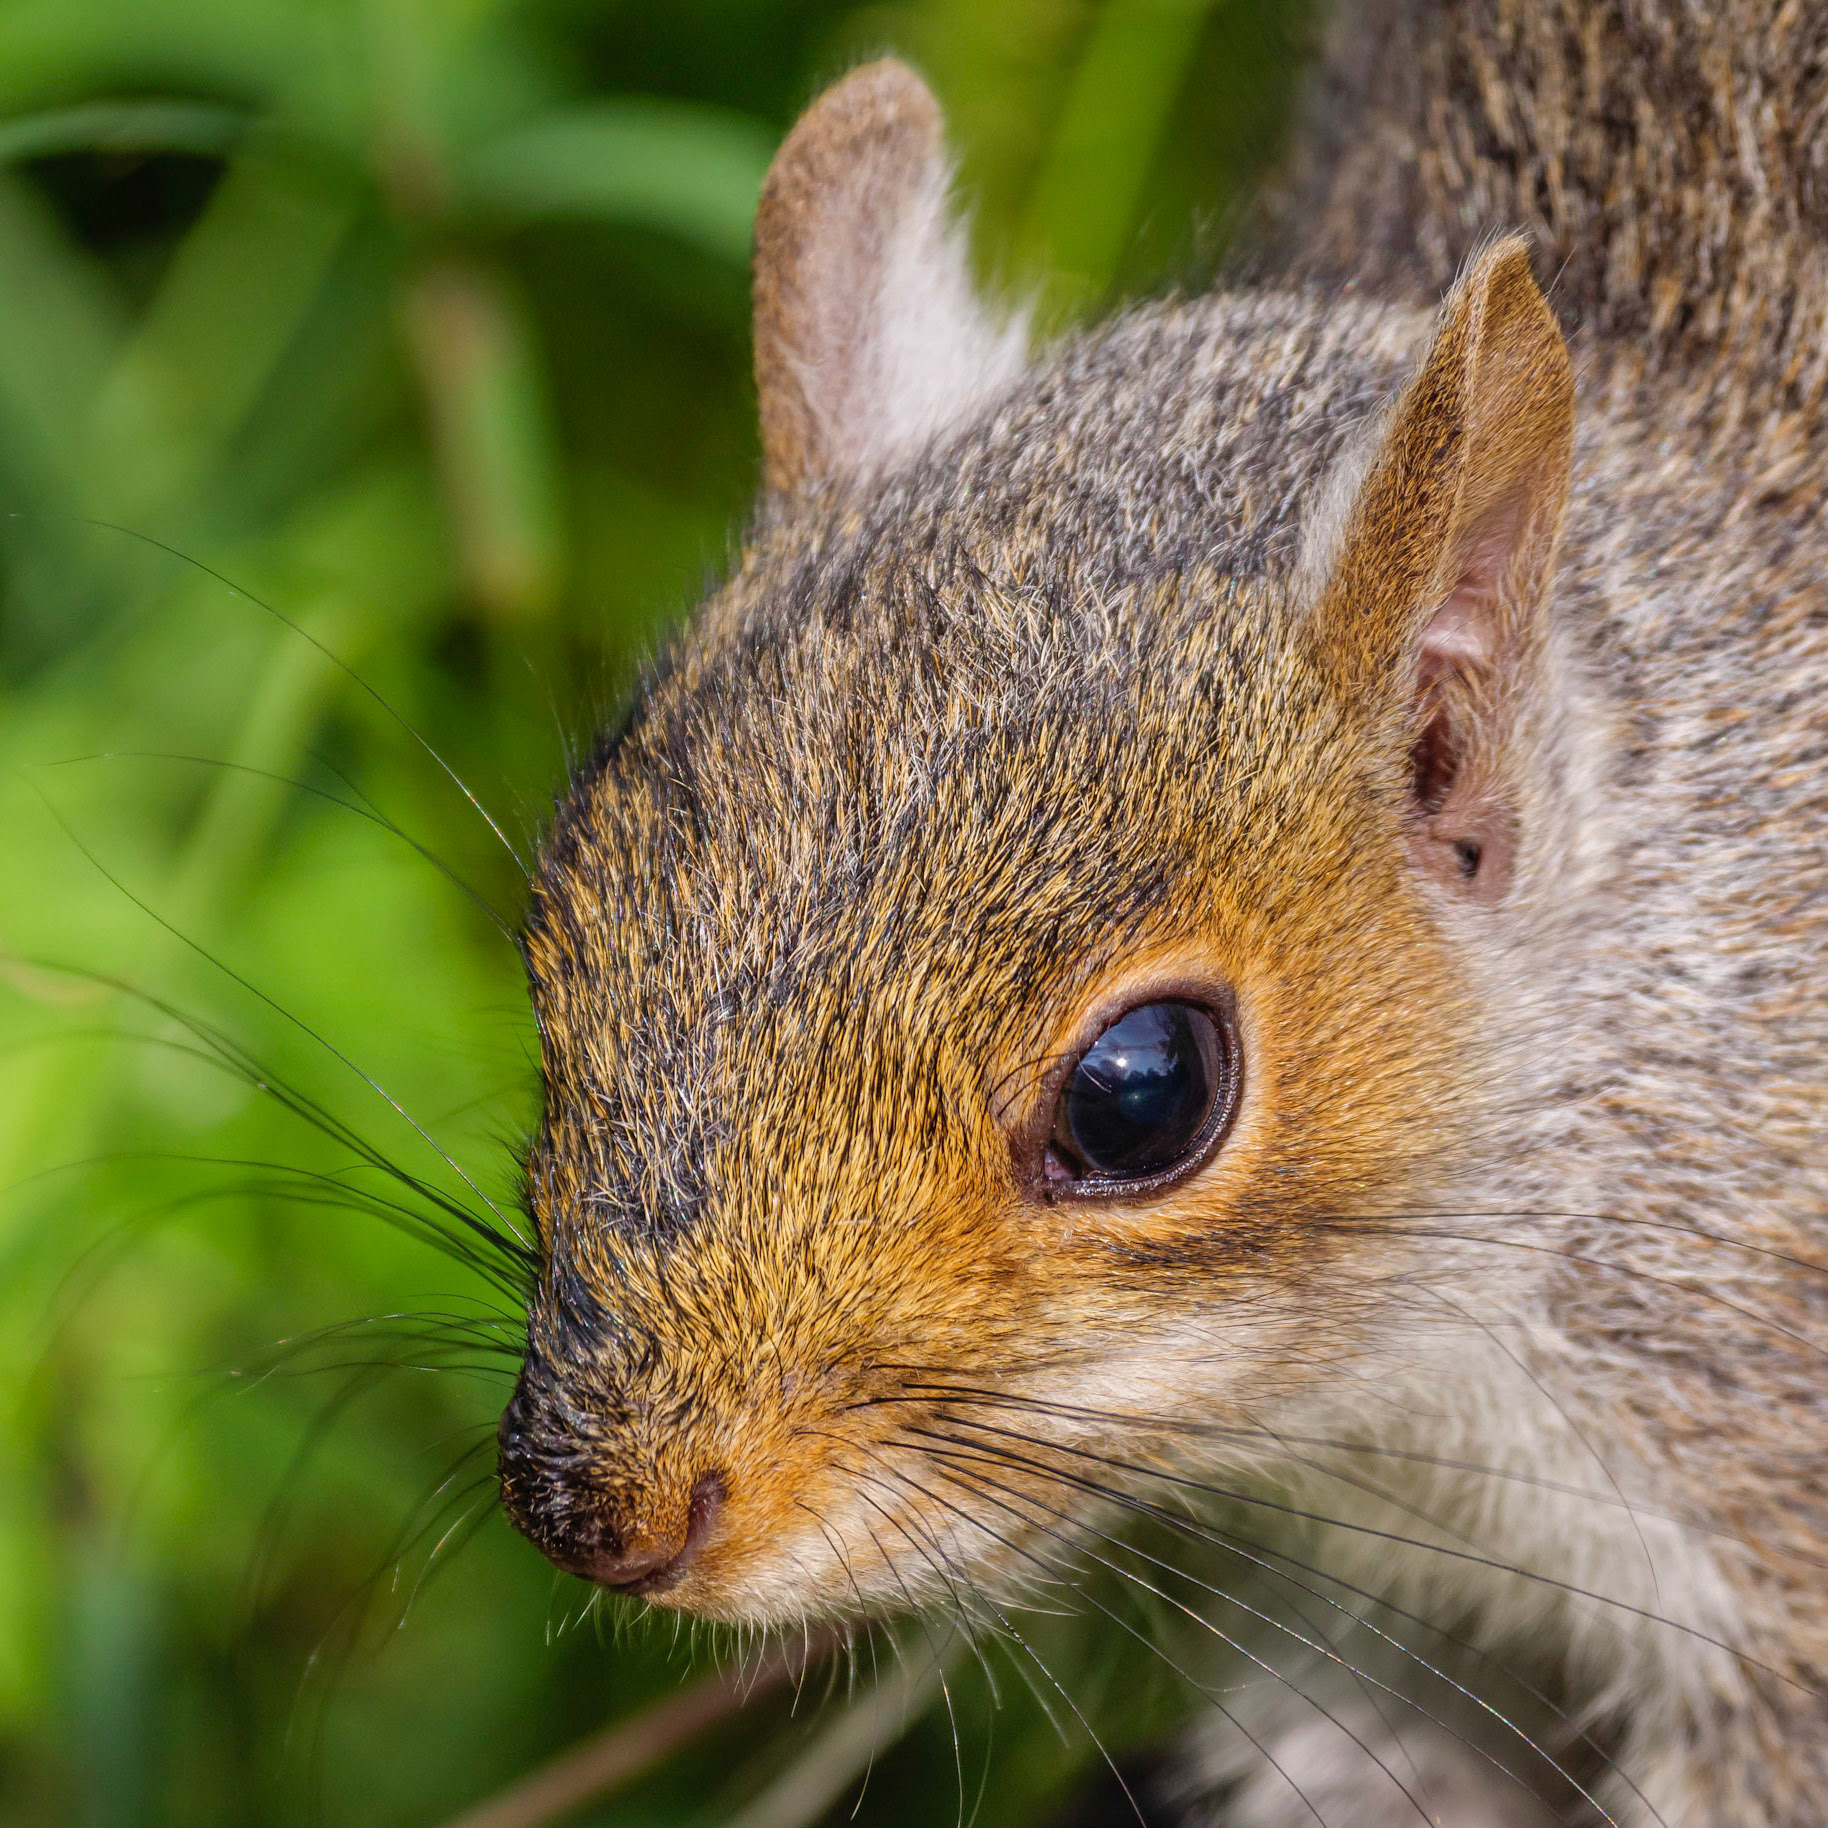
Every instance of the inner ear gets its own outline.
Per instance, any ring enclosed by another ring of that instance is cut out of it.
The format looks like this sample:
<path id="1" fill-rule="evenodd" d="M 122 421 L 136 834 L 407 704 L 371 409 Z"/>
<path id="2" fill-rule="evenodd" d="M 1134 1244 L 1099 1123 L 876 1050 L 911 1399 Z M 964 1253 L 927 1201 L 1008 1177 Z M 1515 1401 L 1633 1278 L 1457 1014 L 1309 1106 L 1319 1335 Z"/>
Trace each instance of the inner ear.
<path id="1" fill-rule="evenodd" d="M 1508 676 L 1491 600 L 1471 600 L 1456 592 L 1427 625 L 1418 648 L 1413 714 L 1415 734 L 1410 750 L 1409 843 L 1413 861 L 1423 874 L 1460 896 L 1488 905 L 1502 898 L 1513 878 L 1517 838 L 1516 812 L 1502 775 L 1493 734 L 1502 728 L 1507 708 L 1499 702 Z"/>

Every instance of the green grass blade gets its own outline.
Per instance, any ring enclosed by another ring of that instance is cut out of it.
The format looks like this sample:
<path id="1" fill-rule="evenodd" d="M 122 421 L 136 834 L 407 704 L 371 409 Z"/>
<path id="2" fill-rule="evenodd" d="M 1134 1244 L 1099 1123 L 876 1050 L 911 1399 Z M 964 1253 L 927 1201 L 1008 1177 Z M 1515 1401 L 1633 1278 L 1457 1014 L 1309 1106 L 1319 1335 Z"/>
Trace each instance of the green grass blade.
<path id="1" fill-rule="evenodd" d="M 1097 300 L 1111 283 L 1135 223 L 1177 97 L 1187 77 L 1212 0 L 1113 0 L 1099 13 L 1073 79 L 1048 157 L 1037 181 L 1021 236 L 1024 253 L 1035 270 L 1049 272 L 1052 295 L 1069 308 Z"/>
<path id="2" fill-rule="evenodd" d="M 220 156 L 231 150 L 245 127 L 246 117 L 237 109 L 200 102 L 180 101 L 99 101 L 20 117 L 0 123 L 0 164 L 83 152 L 124 153 L 185 153 L 202 156 Z"/>

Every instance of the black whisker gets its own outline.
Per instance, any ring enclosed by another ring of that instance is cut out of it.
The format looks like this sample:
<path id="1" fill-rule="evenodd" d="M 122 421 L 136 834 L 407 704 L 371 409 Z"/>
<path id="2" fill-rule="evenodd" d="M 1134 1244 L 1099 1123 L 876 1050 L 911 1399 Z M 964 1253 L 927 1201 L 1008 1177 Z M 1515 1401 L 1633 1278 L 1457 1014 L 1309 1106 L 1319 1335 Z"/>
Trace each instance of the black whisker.
<path id="1" fill-rule="evenodd" d="M 1529 1794 L 1535 1794 L 1524 1781 L 1490 1753 L 1463 1735 L 1449 1723 L 1408 1695 L 1351 1664 L 1318 1636 L 1311 1638 L 1246 1602 L 1226 1589 L 1201 1580 L 1135 1545 L 1123 1543 L 1088 1522 L 1074 1519 L 1038 1498 L 980 1474 L 972 1476 L 988 1491 L 1002 1492 L 1008 1497 L 1017 1498 L 1111 1545 L 1176 1575 L 1203 1591 L 1233 1606 L 1272 1629 L 1281 1632 L 1350 1674 L 1361 1683 L 1370 1685 L 1449 1733 L 1464 1746 Z M 1489 1715 L 1505 1727 L 1532 1753 L 1543 1760 L 1554 1774 L 1568 1784 L 1609 1824 L 1614 1820 L 1571 1774 L 1542 1746 L 1521 1727 L 1488 1704 L 1482 1704 Z M 1170 1604 L 1219 1638 L 1221 1642 L 1255 1662 L 1259 1661 L 1209 1621 L 1152 1583 L 1141 1581 L 1141 1577 L 1091 1550 L 1083 1550 L 1091 1559 L 1122 1578 L 1138 1581 L 1146 1590 Z M 1385 1635 L 1380 1634 L 1406 1654 L 1417 1666 L 1470 1699 L 1477 1700 L 1469 1691 L 1419 1654 Z M 1000 1457 L 968 1452 L 963 1455 L 943 1455 L 949 1462 L 963 1459 L 996 1465 L 1004 1464 Z M 1379 1757 L 1340 1721 L 1333 1722 L 1351 1737 L 1397 1782 Z M 1057 1535 L 1049 1526 L 1036 1524 L 1050 1534 Z M 1294 1689 L 1313 1705 L 1312 1698 Z M 931 1449 L 925 1451 L 933 1458 Z"/>
<path id="2" fill-rule="evenodd" d="M 1666 1290 L 1697 1297 L 1763 1329 L 1788 1339 L 1810 1352 L 1828 1358 L 1828 1347 L 1761 1313 L 1695 1282 L 1660 1274 L 1637 1265 L 1621 1263 L 1570 1248 L 1501 1237 L 1437 1229 L 1425 1230 L 1399 1226 L 1377 1218 L 1349 1222 L 1355 1235 L 1381 1235 L 1483 1245 L 1552 1257 L 1622 1279 L 1642 1281 Z M 1782 1258 L 1803 1268 L 1817 1268 L 1801 1260 Z M 1705 1233 L 1697 1233 L 1713 1242 L 1725 1242 Z"/>
<path id="3" fill-rule="evenodd" d="M 1429 1633 L 1506 1679 L 1565 1726 L 1636 1795 L 1655 1821 L 1662 1819 L 1632 1779 L 1593 1736 L 1539 1688 L 1508 1663 L 1466 1638 L 1326 1569 L 1304 1561 L 1282 1549 L 1185 1516 L 1141 1497 L 980 1443 L 955 1442 L 993 1461 L 1043 1476 L 1220 1549 L 1264 1575 L 1272 1575 L 1372 1633 L 1403 1657 L 1454 1689 L 1497 1722 L 1516 1731 L 1512 1722 L 1493 1704 L 1365 1616 L 1287 1572 L 1293 1567 Z M 1096 1417 L 1104 1412 L 1038 1404 L 1034 1406 Z M 1044 1449 L 1054 1445 L 1034 1437 L 1017 1436 L 1031 1446 Z M 1249 1431 L 1247 1439 L 1261 1438 L 1257 1431 Z"/>
<path id="4" fill-rule="evenodd" d="M 340 770 L 320 755 L 312 758 L 339 779 L 360 801 L 345 799 L 307 781 L 232 759 L 166 751 L 107 750 L 38 765 L 48 767 L 70 767 L 98 761 L 123 760 L 178 762 L 237 773 L 294 789 L 358 817 L 399 839 L 473 903 L 511 944 L 514 939 L 514 927 L 487 899 L 443 859 L 387 815 Z"/>
<path id="5" fill-rule="evenodd" d="M 993 1698 L 997 1695 L 994 1676 L 977 1640 L 970 1609 L 957 1587 L 943 1551 L 936 1538 L 931 1552 L 917 1541 L 897 1517 L 887 1511 L 864 1491 L 859 1491 L 866 1503 L 907 1541 L 912 1549 L 933 1572 L 947 1590 L 958 1625 L 966 1644 L 980 1665 Z M 914 1615 L 919 1616 L 922 1610 L 903 1581 L 895 1562 L 885 1554 L 884 1558 Z M 885 1483 L 866 1474 L 852 1473 L 866 1485 L 873 1484 L 886 1491 Z"/>
<path id="6" fill-rule="evenodd" d="M 181 561 L 223 586 L 230 594 L 258 608 L 310 645 L 348 678 L 381 709 L 428 755 L 438 769 L 455 785 L 510 856 L 526 879 L 532 880 L 530 867 L 473 791 L 425 737 L 384 696 L 331 649 L 292 618 L 207 563 L 140 530 L 92 517 L 76 517 L 84 524 L 132 539 Z"/>
<path id="7" fill-rule="evenodd" d="M 958 1819 L 959 1828 L 964 1825 L 964 1781 L 960 1732 L 941 1653 L 929 1630 L 923 1609 L 910 1608 L 932 1656 L 951 1732 L 959 1798 Z M 857 1599 L 860 1617 L 867 1618 L 870 1610 L 841 1545 L 820 1513 L 802 1500 L 796 1500 L 797 1507 L 811 1515 L 824 1535 L 836 1561 L 845 1570 Z M 875 1655 L 875 1635 L 869 1634 L 873 1681 L 879 1685 L 881 1678 Z"/>
<path id="8" fill-rule="evenodd" d="M 845 1406 L 846 1411 L 911 1404 L 1000 1409 L 1105 1425 L 1116 1424 L 1138 1431 L 1189 1440 L 1229 1441 L 1252 1446 L 1266 1444 L 1364 1456 L 1488 1478 L 1634 1513 L 1744 1547 L 1752 1546 L 1745 1537 L 1704 1520 L 1654 1509 L 1627 1499 L 1620 1493 L 1596 1491 L 1502 1466 L 1364 1440 L 1307 1434 L 1111 1409 L 1099 1409 L 980 1386 L 909 1381 L 894 1395 L 876 1394 Z M 1828 1570 L 1828 1560 L 1792 1547 L 1759 1543 L 1758 1549 Z M 1299 1463 L 1332 1476 L 1332 1468 L 1305 1458 Z M 874 1369 L 899 1369 L 892 1365 L 876 1365 Z"/>
<path id="9" fill-rule="evenodd" d="M 1105 1618 L 1145 1646 L 1193 1691 L 1200 1694 L 1232 1724 L 1275 1771 L 1282 1775 L 1322 1828 L 1327 1825 L 1301 1787 L 1216 1694 L 1183 1669 L 1158 1646 L 1119 1615 L 1087 1593 L 1079 1595 Z M 983 1522 L 979 1518 L 933 1493 L 904 1473 L 896 1472 L 895 1477 L 912 1490 L 947 1509 L 1010 1553 L 1044 1570 L 1048 1565 Z M 1140 1823 L 1147 1823 L 1128 1784 L 1094 1733 L 1092 1738 Z M 1092 1732 L 1082 1712 L 1065 1696 L 1085 1731 Z M 1252 1659 L 1278 1680 L 1285 1679 L 1257 1659 Z"/>
<path id="10" fill-rule="evenodd" d="M 168 934 L 298 1030 L 361 1081 L 411 1129 L 489 1210 L 504 1231 L 514 1238 L 524 1252 L 529 1248 L 513 1223 L 416 1119 L 376 1080 L 324 1036 L 159 913 L 109 870 L 82 841 L 50 800 L 32 783 L 49 811 L 82 856 L 131 903 Z M 147 995 L 143 1000 L 179 1021 L 185 1019 Z M 95 981 L 107 981 L 98 974 L 90 974 Z M 196 1032 L 194 1020 L 184 1023 Z"/>
<path id="11" fill-rule="evenodd" d="M 511 1226 L 504 1230 L 419 1175 L 400 1166 L 345 1121 L 273 1071 L 253 1053 L 211 1023 L 125 981 L 104 974 L 53 962 L 30 960 L 37 968 L 64 972 L 107 987 L 162 1016 L 194 1037 L 202 1047 L 193 1051 L 184 1043 L 158 1039 L 157 1044 L 190 1052 L 247 1084 L 394 1184 L 442 1214 L 483 1245 L 490 1255 L 475 1251 L 458 1234 L 395 1201 L 393 1208 L 408 1224 L 492 1281 L 509 1297 L 523 1301 L 538 1261 L 535 1251 Z M 408 1117 L 407 1121 L 506 1227 L 501 1212 L 438 1145 Z M 285 1164 L 261 1164 L 273 1171 L 306 1176 L 312 1172 Z M 318 1179 L 353 1195 L 354 1188 L 321 1174 Z M 379 1202 L 380 1196 L 364 1193 L 362 1197 Z"/>
<path id="12" fill-rule="evenodd" d="M 1607 1463 L 1566 1405 L 1558 1399 L 1532 1367 L 1491 1327 L 1483 1327 L 1491 1342 L 1552 1407 L 1560 1420 L 1590 1457 L 1610 1485 L 1635 1534 L 1650 1577 L 1653 1596 L 1660 1607 L 1662 1602 L 1661 1587 L 1654 1560 L 1637 1514 Z M 1476 1325 L 1480 1324 L 1466 1312 L 1463 1306 L 1444 1291 L 1431 1287 L 1423 1291 Z"/>
<path id="13" fill-rule="evenodd" d="M 1363 1682 L 1369 1682 L 1446 1731 L 1472 1751 L 1486 1759 L 1505 1776 L 1533 1795 L 1515 1774 L 1416 1701 L 1347 1662 L 1319 1638 L 1312 1639 L 1222 1589 L 1198 1581 L 1132 1545 L 1121 1544 L 1082 1519 L 1075 1519 L 997 1482 L 953 1475 L 953 1482 L 978 1493 L 1028 1527 L 1041 1529 L 1075 1554 L 1089 1560 L 1175 1609 L 1204 1629 L 1235 1653 L 1312 1707 L 1352 1741 L 1400 1788 L 1425 1823 L 1430 1819 L 1422 1804 L 1367 1742 L 1285 1672 L 1277 1669 L 1241 1642 L 1155 1584 L 1080 1543 L 1070 1543 L 1063 1533 L 1026 1515 L 992 1494 L 1000 1491 L 1010 1497 L 1019 1497 L 1065 1522 L 1080 1533 L 1093 1536 L 1162 1567 L 1245 1612 L 1249 1616 L 1290 1637 L 1307 1649 L 1313 1650 Z M 1194 1681 L 1181 1668 L 1164 1657 L 1176 1674 L 1188 1681 L 1251 1741 L 1260 1754 L 1264 1749 L 1259 1742 L 1250 1736 L 1227 1707 L 1208 1689 Z M 1519 1731 L 1526 1744 L 1559 1771 L 1549 1755 Z M 1160 1655 L 1159 1648 L 1138 1633 L 1131 1632 Z M 1108 1617 L 1112 1615 L 1102 1605 L 1097 1608 Z M 942 1477 L 949 1476 L 945 1468 L 938 1468 Z M 1016 1547 L 1000 1536 L 1006 1547 Z"/>
<path id="14" fill-rule="evenodd" d="M 1428 1221 L 1579 1224 L 1649 1230 L 1679 1235 L 1828 1279 L 1828 1264 L 1684 1222 L 1629 1214 L 1552 1209 L 1487 1210 L 1443 1209 L 1417 1209 L 1410 1214 L 1378 1212 L 1363 1218 L 1324 1216 L 1316 1222 L 1330 1226 L 1355 1226 L 1361 1224 L 1399 1224 L 1411 1218 Z"/>
<path id="15" fill-rule="evenodd" d="M 984 1424 L 966 1424 L 980 1430 L 1098 1464 L 1142 1481 L 1159 1481 L 1222 1500 L 1453 1559 L 1532 1582 L 1663 1627 L 1728 1654 L 1744 1666 L 1770 1676 L 1803 1694 L 1818 1693 L 1812 1686 L 1699 1629 L 1650 1610 L 1522 1566 L 1470 1551 L 1403 1535 L 1158 1468 L 1147 1467 L 1060 1443 L 1037 1443 L 1026 1437 Z M 1062 1478 L 1058 1471 L 1016 1455 L 1013 1462 Z"/>

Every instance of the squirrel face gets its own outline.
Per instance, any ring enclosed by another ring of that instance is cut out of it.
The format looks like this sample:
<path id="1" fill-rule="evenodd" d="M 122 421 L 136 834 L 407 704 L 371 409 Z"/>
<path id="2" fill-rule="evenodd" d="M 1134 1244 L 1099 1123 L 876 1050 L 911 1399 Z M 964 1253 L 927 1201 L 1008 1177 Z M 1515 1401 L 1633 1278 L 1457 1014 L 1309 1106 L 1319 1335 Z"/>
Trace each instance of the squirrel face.
<path id="1" fill-rule="evenodd" d="M 1349 428 L 1395 382 L 1406 326 L 1361 311 L 1323 362 L 1333 316 L 1303 300 L 1137 318 L 1023 376 L 1019 345 L 975 304 L 945 215 L 937 110 L 905 69 L 872 65 L 820 100 L 780 153 L 757 221 L 757 358 L 770 500 L 744 564 L 565 798 L 546 847 L 525 942 L 547 1097 L 527 1184 L 545 1258 L 522 1379 L 501 1428 L 503 1493 L 515 1522 L 562 1567 L 717 1618 L 764 1621 L 890 1607 L 942 1594 L 954 1567 L 1019 1579 L 1036 1503 L 1058 1506 L 1073 1454 L 1120 1443 L 1133 1463 L 1165 1451 L 1149 1424 L 1270 1397 L 1352 1342 L 1373 1301 L 1312 1298 L 1315 1285 L 1373 1290 L 1395 1246 L 1367 1219 L 1440 1183 L 1477 1129 L 1489 1011 L 1473 989 L 1468 933 L 1501 916 L 1530 854 L 1539 603 L 1565 496 L 1572 414 L 1568 358 L 1516 242 L 1490 249 L 1451 297 L 1420 368 L 1370 435 Z M 948 1417 L 981 1396 L 1024 1406 L 1022 1452 L 987 1466 Z M 1286 452 L 1225 476 L 1226 437 Z M 1331 409 L 1319 436 L 1299 430 L 1302 401 Z M 1188 428 L 1219 425 L 1217 458 Z"/>

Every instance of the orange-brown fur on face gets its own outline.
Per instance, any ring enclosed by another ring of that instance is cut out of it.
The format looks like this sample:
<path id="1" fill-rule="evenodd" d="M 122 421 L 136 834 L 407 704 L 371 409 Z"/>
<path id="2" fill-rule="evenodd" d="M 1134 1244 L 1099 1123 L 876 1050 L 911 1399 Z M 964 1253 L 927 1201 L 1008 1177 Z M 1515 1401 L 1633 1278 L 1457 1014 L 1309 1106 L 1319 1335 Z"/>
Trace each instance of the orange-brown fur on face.
<path id="1" fill-rule="evenodd" d="M 1271 564 L 1243 579 L 1210 562 L 1146 564 L 1115 578 L 1071 557 L 1072 519 L 994 546 L 946 497 L 958 489 L 997 514 L 971 452 L 911 484 L 939 497 L 919 556 L 880 537 L 871 516 L 841 498 L 769 529 L 740 575 L 568 799 L 548 849 L 526 947 L 543 1042 L 549 1112 L 529 1181 L 549 1265 L 518 1410 L 510 1498 L 534 1538 L 562 1538 L 583 1506 L 619 1545 L 678 1541 L 690 1492 L 708 1477 L 724 1492 L 715 1524 L 664 1597 L 737 1620 L 887 1604 L 931 1588 L 938 1563 L 1016 1572 L 1020 1554 L 974 1530 L 920 1443 L 935 1381 L 1041 1397 L 1098 1384 L 1146 1340 L 1204 1327 L 1237 1359 L 1218 1381 L 1254 1401 L 1304 1356 L 1345 1351 L 1367 1304 L 1335 1300 L 1318 1327 L 1310 1284 L 1339 1251 L 1373 1282 L 1393 1247 L 1335 1222 L 1428 1195 L 1453 1165 L 1452 1137 L 1477 1121 L 1483 1021 L 1430 889 L 1411 861 L 1416 646 L 1435 603 L 1455 586 L 1456 541 L 1494 493 L 1523 511 L 1508 470 L 1474 451 L 1492 383 L 1474 358 L 1533 351 L 1566 396 L 1566 361 L 1517 250 L 1499 249 L 1456 299 L 1341 538 L 1334 583 L 1316 606 Z M 1206 984 L 1240 1008 L 1246 1089 L 1235 1133 L 1203 1172 L 1146 1203 L 1045 1200 L 1021 1154 L 1049 1126 L 1039 1087 L 1091 1001 L 1118 1008 L 1154 983 Z"/>
<path id="2" fill-rule="evenodd" d="M 1364 1210 L 1427 1171 L 1443 1108 L 1460 1096 L 1458 1029 L 1472 1018 L 1405 865 L 1402 805 L 1361 780 L 1360 730 L 1294 662 L 1276 675 L 1290 742 L 1248 740 L 1265 708 L 1199 689 L 1226 661 L 1212 618 L 1226 587 L 1213 577 L 1130 611 L 1172 636 L 1187 683 L 1108 704 L 1102 729 L 1014 732 L 961 704 L 928 752 L 906 722 L 879 738 L 869 695 L 842 731 L 812 729 L 790 706 L 822 695 L 823 642 L 797 645 L 757 715 L 720 739 L 696 728 L 685 781 L 643 742 L 681 687 L 666 685 L 584 793 L 541 893 L 566 907 L 602 905 L 606 875 L 630 884 L 587 930 L 539 912 L 529 939 L 553 1112 L 531 1179 L 559 1314 L 574 1284 L 596 1311 L 566 1323 L 535 1311 L 534 1356 L 592 1435 L 591 1484 L 634 1516 L 673 1507 L 710 1471 L 727 1482 L 720 1530 L 669 1598 L 729 1618 L 846 1606 L 929 1584 L 902 1527 L 956 1534 L 897 1481 L 925 1404 L 887 1401 L 921 1378 L 1045 1392 L 1147 1332 L 1304 1277 L 1318 1246 L 1303 1217 Z M 1232 987 L 1243 1005 L 1248 1083 L 1237 1131 L 1210 1170 L 1145 1208 L 1041 1203 L 1022 1186 L 1010 1139 L 1030 1131 L 1039 1071 L 1087 997 L 1160 973 Z M 961 591 L 953 615 L 987 614 L 981 596 Z M 816 733 L 836 742 L 826 768 L 807 753 Z M 1286 1317 L 1312 1340 L 1311 1316 L 1292 1299 Z M 1275 1326 L 1248 1352 L 1273 1363 Z M 824 1554 L 825 1532 L 844 1543 L 844 1566 Z M 1249 782 L 1235 809 L 1221 781 Z M 769 751 L 797 761 L 774 777 Z"/>

